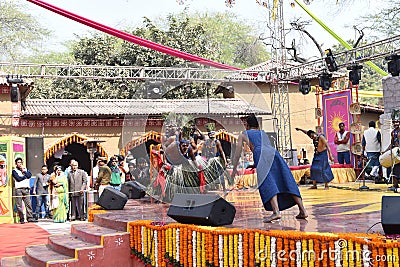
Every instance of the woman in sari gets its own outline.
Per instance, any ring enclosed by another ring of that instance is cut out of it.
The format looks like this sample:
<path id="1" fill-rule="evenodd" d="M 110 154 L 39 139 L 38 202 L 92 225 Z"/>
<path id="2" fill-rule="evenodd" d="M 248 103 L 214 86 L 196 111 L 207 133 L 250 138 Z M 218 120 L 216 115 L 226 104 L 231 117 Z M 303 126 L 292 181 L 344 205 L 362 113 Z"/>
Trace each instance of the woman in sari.
<path id="1" fill-rule="evenodd" d="M 69 208 L 68 191 L 68 182 L 67 178 L 64 173 L 61 166 L 57 166 L 55 169 L 55 174 L 51 180 L 51 201 L 52 215 L 55 222 L 64 222 L 67 220 L 67 216 Z"/>

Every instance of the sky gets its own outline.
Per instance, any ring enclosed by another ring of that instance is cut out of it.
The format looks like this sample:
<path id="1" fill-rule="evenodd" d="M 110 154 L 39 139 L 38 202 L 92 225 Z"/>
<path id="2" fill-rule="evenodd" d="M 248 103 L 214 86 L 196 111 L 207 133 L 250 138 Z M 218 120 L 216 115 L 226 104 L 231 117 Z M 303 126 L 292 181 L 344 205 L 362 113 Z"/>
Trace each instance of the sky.
<path id="1" fill-rule="evenodd" d="M 228 10 L 236 14 L 241 18 L 258 27 L 265 27 L 269 14 L 269 10 L 257 4 L 255 0 L 236 0 L 232 8 L 226 6 L 224 0 L 184 0 L 185 4 L 181 5 L 175 0 L 150 0 L 144 1 L 132 0 L 43 0 L 46 2 L 84 17 L 121 30 L 129 27 L 133 28 L 140 25 L 144 16 L 152 19 L 172 13 L 182 12 L 186 7 L 190 11 L 197 11 L 222 12 Z M 379 7 L 382 1 L 353 0 L 353 4 L 344 7 L 340 5 L 341 0 L 314 0 L 306 7 L 342 38 L 346 40 L 358 38 L 352 26 L 357 23 L 357 18 Z M 38 19 L 44 26 L 52 31 L 52 38 L 43 44 L 43 50 L 65 51 L 64 42 L 75 38 L 75 35 L 85 35 L 92 31 L 89 27 L 68 19 L 24 0 L 13 0 L 26 7 L 26 11 Z M 313 36 L 317 37 L 323 49 L 329 48 L 338 42 L 321 28 L 316 22 L 306 27 Z M 283 0 L 284 19 L 286 24 L 294 18 L 300 18 L 304 20 L 312 20 L 300 6 L 290 7 L 290 0 Z M 318 51 L 310 40 L 297 38 L 296 43 L 302 46 L 302 52 L 304 57 L 308 58 L 319 55 Z M 288 37 L 285 41 L 290 44 L 292 37 Z"/>

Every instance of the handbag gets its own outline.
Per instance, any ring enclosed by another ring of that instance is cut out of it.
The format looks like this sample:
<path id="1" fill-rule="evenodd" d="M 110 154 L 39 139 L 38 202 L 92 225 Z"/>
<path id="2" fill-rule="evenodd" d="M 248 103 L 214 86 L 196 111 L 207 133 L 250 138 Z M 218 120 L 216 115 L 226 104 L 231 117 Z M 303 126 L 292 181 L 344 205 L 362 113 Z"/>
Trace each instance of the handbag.
<path id="1" fill-rule="evenodd" d="M 52 195 L 51 198 L 51 202 L 50 200 L 51 205 L 50 206 L 50 210 L 52 210 L 58 208 L 59 204 L 59 199 L 57 195 Z"/>

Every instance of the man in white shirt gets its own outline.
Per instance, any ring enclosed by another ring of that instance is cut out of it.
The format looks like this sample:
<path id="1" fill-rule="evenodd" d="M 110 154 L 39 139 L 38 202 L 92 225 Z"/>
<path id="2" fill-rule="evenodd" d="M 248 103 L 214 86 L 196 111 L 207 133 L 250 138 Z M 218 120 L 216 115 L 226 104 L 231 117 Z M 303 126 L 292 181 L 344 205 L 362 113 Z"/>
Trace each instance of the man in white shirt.
<path id="1" fill-rule="evenodd" d="M 374 121 L 370 121 L 369 123 L 369 127 L 368 129 L 364 131 L 363 140 L 362 138 L 363 154 L 367 153 L 366 154 L 367 158 L 368 158 L 369 164 L 372 168 L 371 173 L 370 171 L 370 176 L 377 177 L 379 176 L 379 168 L 380 164 L 379 162 L 379 158 L 381 150 L 381 134 L 379 130 L 375 129 L 376 125 Z"/>
<path id="2" fill-rule="evenodd" d="M 346 131 L 345 130 L 345 125 L 343 122 L 339 123 L 339 132 L 336 133 L 334 140 L 334 142 L 337 146 L 337 149 L 336 147 L 338 162 L 341 164 L 350 164 L 350 132 Z"/>

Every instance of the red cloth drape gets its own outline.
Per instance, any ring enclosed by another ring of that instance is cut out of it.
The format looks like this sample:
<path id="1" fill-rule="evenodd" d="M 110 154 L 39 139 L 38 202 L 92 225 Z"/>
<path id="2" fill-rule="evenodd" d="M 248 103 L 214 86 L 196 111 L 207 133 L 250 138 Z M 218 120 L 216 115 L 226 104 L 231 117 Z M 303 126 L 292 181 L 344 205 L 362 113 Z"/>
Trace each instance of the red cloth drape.
<path id="1" fill-rule="evenodd" d="M 110 27 L 88 19 L 63 9 L 40 0 L 27 0 L 34 4 L 49 10 L 53 12 L 93 28 L 114 36 L 125 40 L 160 52 L 194 62 L 213 67 L 224 69 L 239 70 L 239 68 L 234 67 L 213 61 L 200 57 L 175 49 L 159 44 L 141 38 Z"/>

